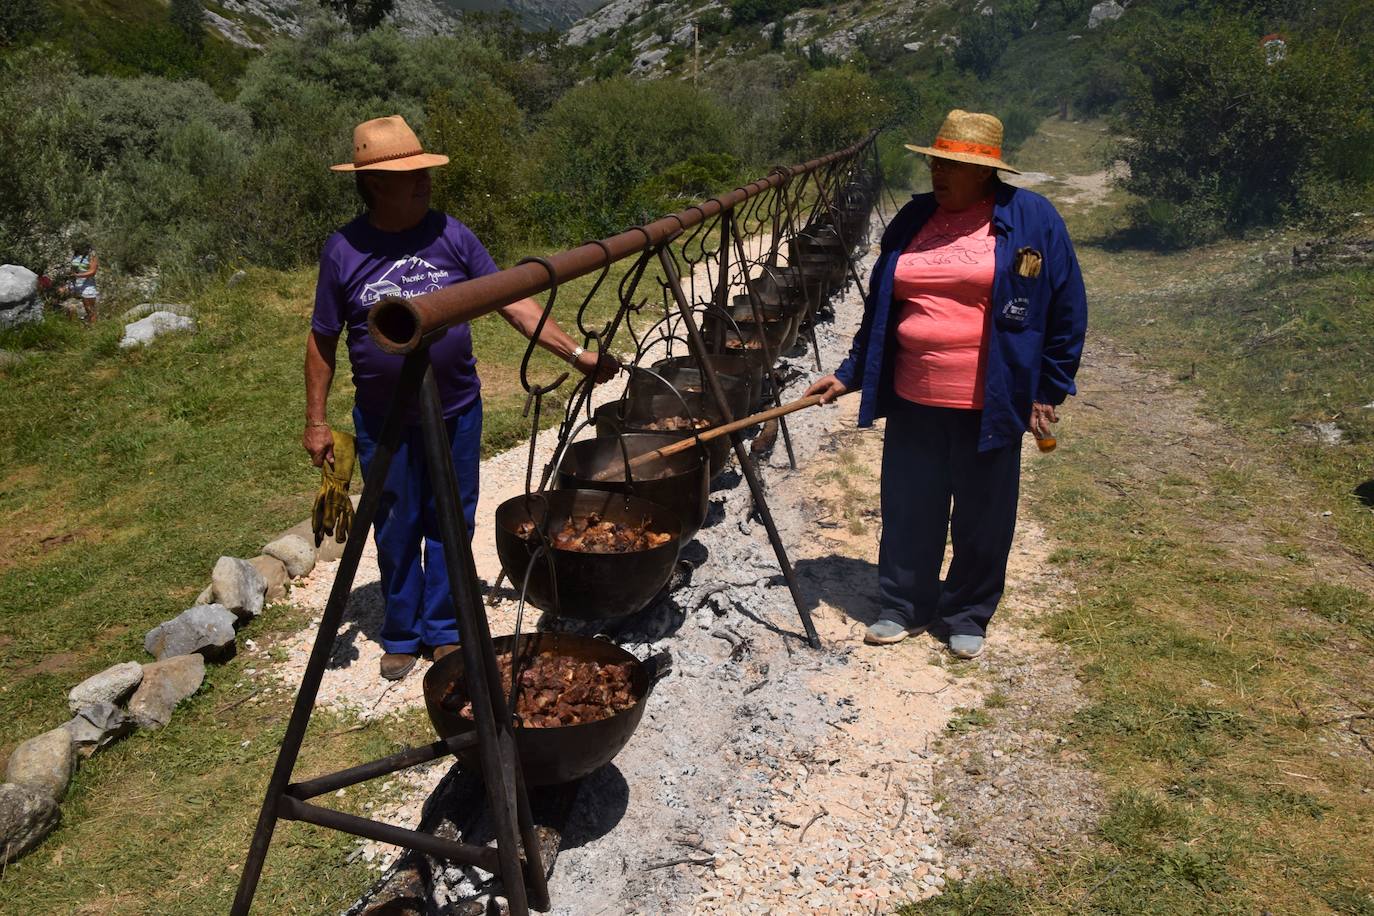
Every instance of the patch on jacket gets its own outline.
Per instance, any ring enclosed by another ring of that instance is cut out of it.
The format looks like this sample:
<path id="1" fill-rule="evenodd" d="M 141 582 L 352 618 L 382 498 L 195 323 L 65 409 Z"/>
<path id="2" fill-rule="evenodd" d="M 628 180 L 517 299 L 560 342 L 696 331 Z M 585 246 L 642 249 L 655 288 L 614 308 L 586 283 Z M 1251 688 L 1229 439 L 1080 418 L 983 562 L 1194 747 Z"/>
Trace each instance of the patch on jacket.
<path id="1" fill-rule="evenodd" d="M 1019 297 L 1008 300 L 1004 303 L 1000 310 L 1001 317 L 1006 320 L 1019 323 L 1025 323 L 1027 319 L 1029 300 L 1024 297 Z"/>

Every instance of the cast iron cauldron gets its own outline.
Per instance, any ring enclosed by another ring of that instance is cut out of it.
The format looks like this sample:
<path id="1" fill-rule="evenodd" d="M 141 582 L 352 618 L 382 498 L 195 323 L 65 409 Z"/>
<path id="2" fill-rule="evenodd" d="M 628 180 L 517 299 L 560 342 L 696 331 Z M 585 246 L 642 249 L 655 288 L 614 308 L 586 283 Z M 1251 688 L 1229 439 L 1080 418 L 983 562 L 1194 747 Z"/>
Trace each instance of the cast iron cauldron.
<path id="1" fill-rule="evenodd" d="M 750 346 L 758 340 L 765 341 L 774 361 L 795 342 L 796 323 L 792 315 L 786 314 L 778 307 L 761 307 L 765 319 L 761 324 L 755 321 L 748 295 L 742 294 L 734 297 L 731 312 L 731 322 L 708 313 L 703 322 L 702 329 L 708 348 L 714 353 L 740 353 L 746 356 L 752 364 L 757 363 L 766 371 L 770 367 L 762 346 Z"/>
<path id="2" fill-rule="evenodd" d="M 635 705 L 608 718 L 594 722 L 555 728 L 524 728 L 517 724 L 513 734 L 527 784 L 537 786 L 560 784 L 584 777 L 612 760 L 628 742 L 642 718 L 648 696 L 656 682 L 671 671 L 671 660 L 666 650 L 643 663 L 625 649 L 604 640 L 567 633 L 530 633 L 521 638 L 522 669 L 538 654 L 551 654 L 604 664 L 630 662 L 632 688 L 637 700 Z M 424 676 L 423 687 L 427 711 L 438 737 L 446 739 L 475 729 L 475 723 L 457 715 L 467 695 L 463 687 L 464 665 L 462 652 L 453 652 L 433 664 Z M 456 756 L 470 772 L 481 774 L 477 748 L 468 748 Z M 492 639 L 497 657 L 511 653 L 514 636 L 503 636 Z M 444 703 L 457 685 L 461 698 Z"/>
<path id="3" fill-rule="evenodd" d="M 597 513 L 606 521 L 635 525 L 648 518 L 654 531 L 671 535 L 668 541 L 650 549 L 620 553 L 596 553 L 550 548 L 551 563 L 541 556 L 529 577 L 527 601 L 547 613 L 581 619 L 599 619 L 623 616 L 642 610 L 668 582 L 680 551 L 682 526 L 676 513 L 658 504 L 639 497 L 601 490 L 565 489 L 509 498 L 497 508 L 495 531 L 497 554 L 513 585 L 523 584 L 531 559 L 542 543 L 537 536 L 528 540 L 517 533 L 521 524 L 531 520 L 552 537 L 570 517 Z"/>
<path id="4" fill-rule="evenodd" d="M 694 436 L 692 430 L 664 430 L 648 428 L 645 424 L 659 418 L 676 417 L 682 415 L 682 401 L 675 395 L 669 394 L 629 401 L 622 400 L 605 403 L 594 410 L 593 417 L 597 438 L 612 438 L 627 432 L 656 433 L 675 436 L 680 439 Z M 707 450 L 710 476 L 713 480 L 724 468 L 729 457 L 730 439 L 726 436 L 721 436 L 703 443 Z M 693 415 L 707 420 L 709 425 L 701 431 L 724 422 L 713 404 L 704 395 L 683 395 Z"/>
<path id="5" fill-rule="evenodd" d="M 653 374 L 638 371 L 632 374 L 628 385 L 626 398 L 632 404 L 636 401 L 661 395 L 671 395 L 664 386 L 665 382 L 685 397 L 699 397 L 708 399 L 714 404 L 694 357 L 672 357 L 655 363 L 652 369 Z M 755 402 L 752 377 L 726 372 L 718 362 L 715 375 L 721 386 L 733 417 L 744 416 L 751 412 L 750 408 Z M 743 360 L 731 360 L 730 368 L 750 372 L 749 364 Z M 675 414 L 681 414 L 680 403 Z"/>
<path id="6" fill-rule="evenodd" d="M 748 391 L 748 400 L 738 400 L 732 395 L 729 383 L 723 384 L 728 405 L 734 418 L 739 418 L 755 411 L 751 409 L 763 401 L 763 374 L 760 366 L 742 354 L 734 353 L 712 354 L 709 359 L 718 379 L 727 377 L 745 380 Z M 699 375 L 699 361 L 691 354 L 660 359 L 653 364 L 653 370 L 660 373 L 677 368 L 690 368 Z M 703 392 L 702 396 L 714 408 L 714 403 L 708 392 Z"/>
<path id="7" fill-rule="evenodd" d="M 582 488 L 626 493 L 647 499 L 676 513 L 682 526 L 682 541 L 689 541 L 701 527 L 709 507 L 709 466 L 704 445 L 629 468 L 629 481 L 626 477 L 626 455 L 631 459 L 679 441 L 678 436 L 652 433 L 627 433 L 618 437 L 584 440 L 572 443 L 563 456 L 558 474 L 558 486 L 563 489 Z M 596 479 L 605 475 L 609 480 Z"/>

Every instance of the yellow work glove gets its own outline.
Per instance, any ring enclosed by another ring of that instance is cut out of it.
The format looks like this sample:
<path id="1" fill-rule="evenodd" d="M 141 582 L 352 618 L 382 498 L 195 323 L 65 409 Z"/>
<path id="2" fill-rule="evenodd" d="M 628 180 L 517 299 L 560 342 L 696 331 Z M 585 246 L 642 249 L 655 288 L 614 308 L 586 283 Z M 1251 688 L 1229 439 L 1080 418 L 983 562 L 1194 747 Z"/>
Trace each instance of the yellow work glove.
<path id="1" fill-rule="evenodd" d="M 355 440 L 352 434 L 331 429 L 333 440 L 333 462 L 326 460 L 323 466 L 321 487 L 317 495 L 312 516 L 312 524 L 316 547 L 320 545 L 326 535 L 333 535 L 337 542 L 342 543 L 346 541 L 353 519 L 353 508 L 348 493 L 355 462 Z"/>

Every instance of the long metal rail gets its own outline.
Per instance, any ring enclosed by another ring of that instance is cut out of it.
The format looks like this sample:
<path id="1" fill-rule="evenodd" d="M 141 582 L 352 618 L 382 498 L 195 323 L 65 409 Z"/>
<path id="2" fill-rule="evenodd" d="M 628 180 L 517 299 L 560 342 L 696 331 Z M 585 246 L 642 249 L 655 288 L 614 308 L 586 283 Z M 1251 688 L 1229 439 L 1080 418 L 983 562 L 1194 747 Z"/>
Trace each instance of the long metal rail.
<path id="1" fill-rule="evenodd" d="M 410 299 L 386 296 L 373 307 L 368 319 L 370 333 L 380 348 L 392 354 L 408 354 L 444 332 L 450 326 L 475 319 L 496 309 L 551 289 L 555 285 L 553 275 L 560 284 L 584 276 L 625 258 L 660 247 L 671 238 L 769 190 L 783 186 L 796 176 L 809 174 L 860 154 L 875 140 L 876 130 L 854 145 L 790 168 L 773 170 L 768 176 L 679 212 L 597 242 L 590 242 L 536 262 L 527 262 L 499 272 L 460 283 Z"/>

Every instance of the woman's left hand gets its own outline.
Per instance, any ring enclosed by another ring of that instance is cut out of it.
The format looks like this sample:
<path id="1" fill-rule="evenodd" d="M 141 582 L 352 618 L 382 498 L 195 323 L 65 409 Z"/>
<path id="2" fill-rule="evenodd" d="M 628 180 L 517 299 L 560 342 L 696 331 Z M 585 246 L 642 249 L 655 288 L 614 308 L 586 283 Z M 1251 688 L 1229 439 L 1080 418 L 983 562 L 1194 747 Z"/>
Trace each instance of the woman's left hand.
<path id="1" fill-rule="evenodd" d="M 1054 405 L 1035 402 L 1032 406 L 1032 410 L 1029 428 L 1033 435 L 1038 439 L 1044 439 L 1052 437 L 1050 424 L 1059 422 Z"/>
<path id="2" fill-rule="evenodd" d="M 596 383 L 600 384 L 608 381 L 617 375 L 621 370 L 621 364 L 613 354 L 608 352 L 602 353 L 590 350 L 584 350 L 575 360 L 574 365 L 577 370 L 588 376 L 595 376 Z"/>

